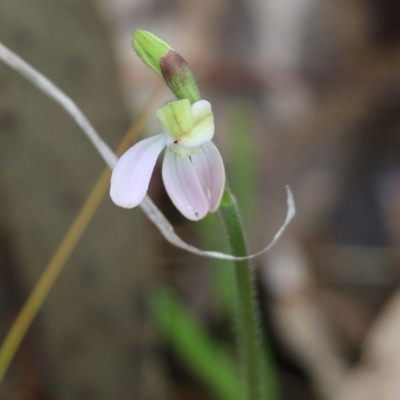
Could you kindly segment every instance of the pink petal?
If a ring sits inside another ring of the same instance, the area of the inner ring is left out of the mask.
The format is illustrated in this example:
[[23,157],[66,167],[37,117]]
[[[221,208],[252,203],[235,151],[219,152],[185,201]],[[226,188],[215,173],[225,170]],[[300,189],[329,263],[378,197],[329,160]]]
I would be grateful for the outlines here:
[[183,157],[171,150],[167,149],[163,163],[162,170],[163,181],[168,194],[174,204],[185,217],[191,220],[198,220],[204,217],[208,211],[208,203],[205,197],[189,157]]
[[163,133],[140,141],[123,154],[112,171],[111,182],[110,195],[115,204],[127,208],[132,208],[138,205],[143,199],[147,192],[151,176],[157,159],[166,144],[166,135]]
[[225,174],[223,162],[220,154],[216,146],[212,142],[208,142],[199,147],[196,153],[191,156],[191,160],[196,173],[208,202],[209,211],[211,212],[216,211],[221,200],[225,182]]

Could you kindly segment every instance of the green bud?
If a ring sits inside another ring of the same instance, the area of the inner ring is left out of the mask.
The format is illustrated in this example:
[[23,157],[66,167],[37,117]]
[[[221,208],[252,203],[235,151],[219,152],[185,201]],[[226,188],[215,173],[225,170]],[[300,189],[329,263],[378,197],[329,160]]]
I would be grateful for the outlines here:
[[161,77],[162,75],[160,64],[160,59],[168,53],[172,48],[168,44],[158,37],[152,33],[144,30],[136,30],[132,36],[132,41],[133,47],[136,52],[143,62]]
[[171,50],[161,57],[160,66],[162,75],[167,84],[178,99],[188,99],[192,105],[193,104],[201,99],[199,91],[196,84],[195,79],[187,63],[179,54],[172,50]]

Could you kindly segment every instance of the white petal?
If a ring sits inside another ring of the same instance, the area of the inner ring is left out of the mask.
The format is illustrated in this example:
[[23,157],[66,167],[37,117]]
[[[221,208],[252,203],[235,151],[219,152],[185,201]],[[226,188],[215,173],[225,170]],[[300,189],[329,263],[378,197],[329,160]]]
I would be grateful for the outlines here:
[[187,147],[196,147],[208,142],[213,138],[215,129],[214,123],[214,119],[213,114],[211,109],[211,105],[208,101],[204,100],[200,100],[192,105],[193,121],[194,125],[189,135],[181,137],[179,141],[180,145]]
[[225,174],[223,161],[217,147],[212,142],[208,142],[199,147],[196,153],[190,157],[194,168],[208,202],[209,210],[211,212],[216,211],[219,205],[223,192],[225,181]]
[[191,220],[198,220],[204,217],[208,211],[208,203],[206,199],[189,157],[183,157],[169,149],[167,149],[163,163],[162,170],[163,181],[168,194],[174,204],[185,217]]
[[150,180],[157,158],[165,146],[167,138],[166,134],[162,133],[140,141],[123,154],[112,171],[111,182],[110,195],[115,204],[127,208],[132,208],[138,205],[143,199],[147,192]]

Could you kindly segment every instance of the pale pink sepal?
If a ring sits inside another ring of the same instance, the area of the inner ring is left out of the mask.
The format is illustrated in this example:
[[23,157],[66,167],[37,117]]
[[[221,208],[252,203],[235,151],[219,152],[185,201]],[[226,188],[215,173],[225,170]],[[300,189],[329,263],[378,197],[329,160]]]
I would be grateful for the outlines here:
[[220,203],[225,183],[225,173],[223,161],[218,149],[212,142],[208,142],[199,147],[196,153],[191,156],[192,163],[195,171],[208,202],[208,208],[210,212],[216,211]]
[[173,203],[184,216],[191,220],[198,220],[204,217],[208,211],[208,203],[206,199],[189,157],[183,157],[171,150],[167,149],[163,163],[162,170],[163,181],[167,192]]
[[156,160],[166,144],[167,136],[163,133],[140,141],[128,150],[118,161],[112,173],[111,182],[110,195],[115,204],[127,208],[132,208],[138,205],[142,201],[146,194],[148,189],[150,179],[155,166]]

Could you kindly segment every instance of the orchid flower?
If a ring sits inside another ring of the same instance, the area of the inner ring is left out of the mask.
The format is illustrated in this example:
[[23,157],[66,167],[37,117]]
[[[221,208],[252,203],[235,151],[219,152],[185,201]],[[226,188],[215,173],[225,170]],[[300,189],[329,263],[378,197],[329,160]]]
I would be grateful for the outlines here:
[[157,111],[157,116],[163,128],[164,132],[140,141],[121,156],[112,172],[110,195],[115,204],[127,208],[132,208],[138,205],[144,198],[147,193],[151,176],[160,153],[166,148],[165,154],[162,166],[162,177],[167,193],[178,210],[187,218],[191,220],[200,220],[209,212],[213,212],[218,209],[221,199],[225,182],[225,175],[223,161],[217,148],[211,141],[214,135],[214,120],[210,102],[204,100],[200,100],[192,104],[186,99],[169,102]]

